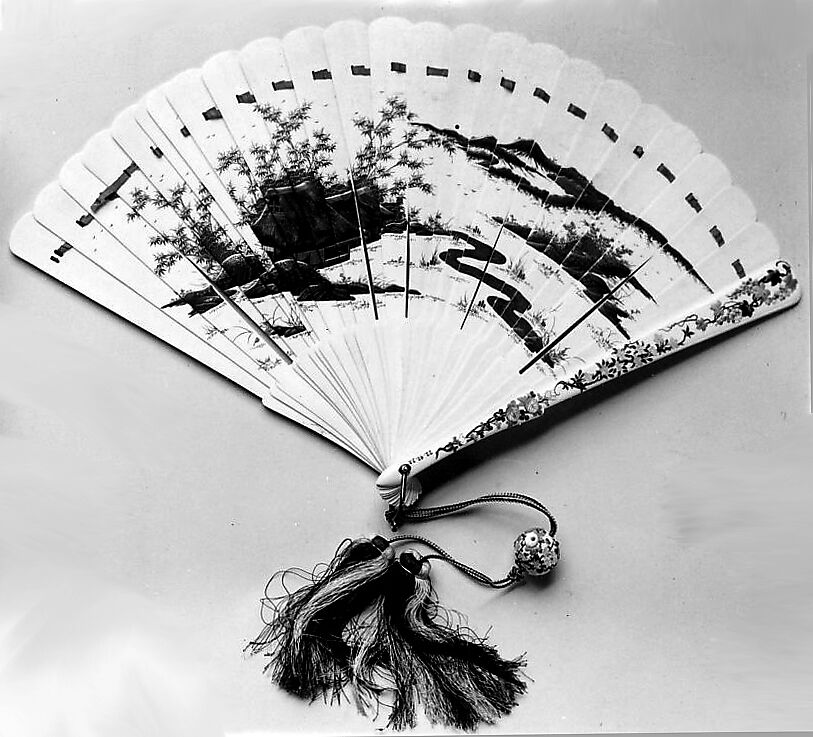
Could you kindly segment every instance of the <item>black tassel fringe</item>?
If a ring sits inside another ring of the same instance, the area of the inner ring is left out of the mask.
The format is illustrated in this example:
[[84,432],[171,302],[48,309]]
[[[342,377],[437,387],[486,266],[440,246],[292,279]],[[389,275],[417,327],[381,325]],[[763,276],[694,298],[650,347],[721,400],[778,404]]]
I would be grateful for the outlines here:
[[408,551],[397,556],[383,537],[346,541],[326,568],[303,587],[277,600],[263,600],[274,612],[259,637],[247,647],[253,653],[262,653],[271,658],[266,668],[274,682],[287,691],[310,701],[320,697],[336,703],[350,690],[357,706],[364,714],[388,702],[390,712],[387,726],[398,730],[416,726],[418,706],[422,706],[429,721],[471,732],[483,723],[491,724],[511,711],[526,688],[520,674],[525,659],[504,660],[493,647],[466,627],[452,623],[450,614],[437,604],[428,575],[429,564]]
[[372,603],[380,593],[381,579],[387,572],[394,556],[392,549],[375,543],[383,538],[372,540],[362,539],[343,542],[333,560],[320,575],[312,575],[312,583],[278,600],[265,599],[263,603],[271,609],[273,615],[256,640],[249,644],[248,649],[253,653],[265,653],[271,657],[266,670],[280,687],[295,695],[312,701],[321,696],[332,701],[339,701],[350,678],[349,663],[351,655],[350,647],[343,634],[352,619]]

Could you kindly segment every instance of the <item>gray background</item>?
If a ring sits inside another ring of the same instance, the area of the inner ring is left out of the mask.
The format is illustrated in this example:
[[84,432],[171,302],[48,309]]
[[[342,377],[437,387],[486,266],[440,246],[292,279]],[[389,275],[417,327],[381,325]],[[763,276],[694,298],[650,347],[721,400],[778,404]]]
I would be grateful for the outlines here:
[[[278,568],[324,561],[344,536],[385,530],[372,472],[331,445],[274,415],[236,387],[0,250],[0,734],[197,734],[287,732],[369,733],[377,728],[352,710],[303,705],[272,688],[240,649],[259,626],[257,602],[268,575]],[[493,731],[537,732],[810,729],[813,558],[809,533],[811,456],[808,290],[801,306],[613,389],[593,394],[534,428],[503,438],[454,463],[427,502],[442,503],[494,490],[528,491],[546,502],[560,519],[564,561],[552,583],[495,594],[436,564],[433,576],[444,604],[460,609],[508,655],[527,650],[533,684],[518,708]],[[808,270],[806,58],[813,34],[810,3],[385,2],[177,2],[4,0],[0,50],[0,241],[67,157],[147,89],[220,50],[309,23],[392,14],[449,22],[477,21],[551,43],[597,64],[695,130],[706,149],[720,156],[775,233],[806,287]],[[419,530],[496,575],[508,569],[512,537],[536,520],[521,512],[508,511],[427,525]]]

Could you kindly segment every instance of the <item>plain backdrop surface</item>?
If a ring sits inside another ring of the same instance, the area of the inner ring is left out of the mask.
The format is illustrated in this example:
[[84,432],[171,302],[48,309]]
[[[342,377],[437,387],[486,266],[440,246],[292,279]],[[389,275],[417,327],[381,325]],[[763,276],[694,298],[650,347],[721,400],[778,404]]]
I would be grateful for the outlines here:
[[[813,31],[810,3],[509,3],[177,2],[4,0],[0,42],[0,242],[71,153],[151,87],[216,52],[310,23],[393,14],[518,31],[596,63],[695,130],[705,149],[720,156],[777,236],[807,291],[800,306],[609,391],[599,392],[532,429],[501,438],[455,463],[426,503],[442,503],[500,489],[533,493],[559,518],[564,559],[553,581],[495,594],[436,564],[433,576],[443,604],[462,610],[506,655],[528,652],[530,689],[513,714],[487,733],[804,729],[813,726],[812,548],[809,530],[813,435],[809,409],[808,194],[806,59]],[[258,600],[272,571],[327,559],[344,536],[386,531],[372,473],[341,450],[267,411],[247,393],[0,250],[0,735],[135,735],[249,733],[373,733],[380,727],[345,707],[306,706],[271,686],[241,648],[259,629]],[[537,519],[511,510],[428,524],[418,530],[496,576],[509,568],[512,537]]]

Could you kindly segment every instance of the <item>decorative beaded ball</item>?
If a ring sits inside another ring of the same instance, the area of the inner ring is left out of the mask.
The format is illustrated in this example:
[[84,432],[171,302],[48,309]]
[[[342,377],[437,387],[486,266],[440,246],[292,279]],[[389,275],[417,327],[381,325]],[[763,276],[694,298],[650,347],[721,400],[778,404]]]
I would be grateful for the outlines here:
[[514,542],[515,564],[522,573],[532,576],[538,576],[545,575],[556,566],[560,558],[560,551],[559,542],[545,530],[540,528],[532,528],[519,535]]

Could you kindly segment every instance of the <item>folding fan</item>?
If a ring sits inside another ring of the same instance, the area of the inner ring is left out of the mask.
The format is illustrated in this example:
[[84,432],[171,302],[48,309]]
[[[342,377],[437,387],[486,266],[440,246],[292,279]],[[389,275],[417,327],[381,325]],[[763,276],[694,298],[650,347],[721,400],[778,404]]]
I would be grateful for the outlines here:
[[[796,303],[798,284],[768,228],[756,220],[753,204],[690,130],[587,61],[572,59],[553,46],[467,24],[456,28],[384,17],[368,25],[354,21],[297,30],[280,39],[264,38],[178,75],[123,112],[67,163],[11,234],[14,253],[259,396],[267,407],[328,438],[379,472],[378,489],[395,517],[414,506],[420,494],[419,475],[427,466],[485,437],[539,417],[547,407],[706,339]],[[326,577],[372,561],[385,548],[375,539],[364,548],[343,548]],[[548,569],[556,560],[528,562],[543,530],[517,542],[528,568]],[[401,566],[419,577],[420,561],[401,560]],[[328,687],[320,683],[299,691],[309,697]],[[410,713],[402,713],[395,726],[412,723]]]

